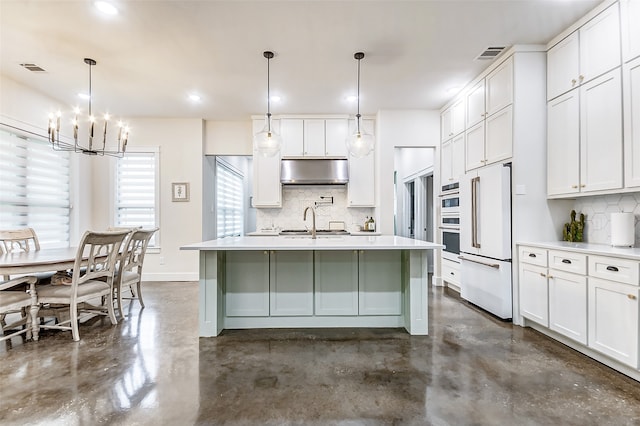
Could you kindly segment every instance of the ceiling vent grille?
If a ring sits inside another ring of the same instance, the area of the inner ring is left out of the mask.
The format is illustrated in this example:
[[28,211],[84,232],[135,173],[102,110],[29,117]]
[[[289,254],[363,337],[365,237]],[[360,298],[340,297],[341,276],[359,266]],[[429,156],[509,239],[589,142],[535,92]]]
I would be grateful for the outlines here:
[[478,60],[491,60],[498,56],[505,48],[504,46],[500,47],[488,47],[475,59]]
[[45,72],[46,70],[35,64],[31,63],[22,63],[19,65],[26,69],[33,72]]

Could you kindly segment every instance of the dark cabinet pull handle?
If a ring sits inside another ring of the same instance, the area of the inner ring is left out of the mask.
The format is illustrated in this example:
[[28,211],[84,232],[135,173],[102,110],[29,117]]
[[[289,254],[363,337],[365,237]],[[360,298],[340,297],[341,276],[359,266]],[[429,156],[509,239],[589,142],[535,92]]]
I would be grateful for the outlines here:
[[620,270],[617,267],[613,266],[608,266],[607,265],[606,270],[614,272],[618,272]]
[[563,263],[567,264],[571,264],[572,263],[571,260],[567,259],[563,259],[562,262]]
[[532,253],[529,253],[528,256],[533,258],[537,257],[536,254]]

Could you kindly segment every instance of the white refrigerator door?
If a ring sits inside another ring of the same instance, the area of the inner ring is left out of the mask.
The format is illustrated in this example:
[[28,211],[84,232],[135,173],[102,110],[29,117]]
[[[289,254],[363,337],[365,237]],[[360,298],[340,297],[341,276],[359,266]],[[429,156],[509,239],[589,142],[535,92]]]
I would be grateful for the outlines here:
[[461,254],[461,275],[463,279],[461,283],[461,297],[503,319],[512,319],[512,311],[511,263],[467,254]]
[[461,251],[497,259],[511,259],[511,202],[510,167],[500,164],[496,164],[466,174],[460,183],[461,237],[460,236]]

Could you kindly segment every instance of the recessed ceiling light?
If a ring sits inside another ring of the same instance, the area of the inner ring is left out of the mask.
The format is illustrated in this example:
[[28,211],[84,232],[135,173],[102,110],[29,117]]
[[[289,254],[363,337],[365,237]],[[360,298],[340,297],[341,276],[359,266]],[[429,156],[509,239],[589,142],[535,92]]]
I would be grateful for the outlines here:
[[101,12],[108,15],[117,15],[118,13],[118,9],[112,4],[108,2],[104,1],[96,1],[94,4],[97,9]]
[[201,96],[197,94],[191,94],[188,96],[190,100],[196,102],[201,100]]
[[78,97],[80,97],[82,99],[86,100],[90,99],[90,96],[88,94],[84,93],[78,93]]
[[447,89],[446,88],[446,93],[450,95],[453,95],[458,93],[461,89],[462,88],[458,86],[454,86]]
[[350,95],[346,97],[346,100],[349,102],[353,102],[357,101],[358,97],[355,95]]
[[276,95],[272,95],[270,99],[271,99],[271,101],[275,102],[279,102],[281,101],[281,97]]

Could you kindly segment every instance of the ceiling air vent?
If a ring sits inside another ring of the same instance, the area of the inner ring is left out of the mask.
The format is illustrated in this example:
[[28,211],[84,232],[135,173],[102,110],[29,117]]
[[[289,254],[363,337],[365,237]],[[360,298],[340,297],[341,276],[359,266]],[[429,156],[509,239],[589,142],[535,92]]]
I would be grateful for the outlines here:
[[491,60],[498,56],[505,48],[504,46],[500,47],[488,47],[475,59],[480,60]]
[[32,63],[22,63],[19,65],[26,69],[33,72],[45,72],[45,69],[44,69],[37,65]]

